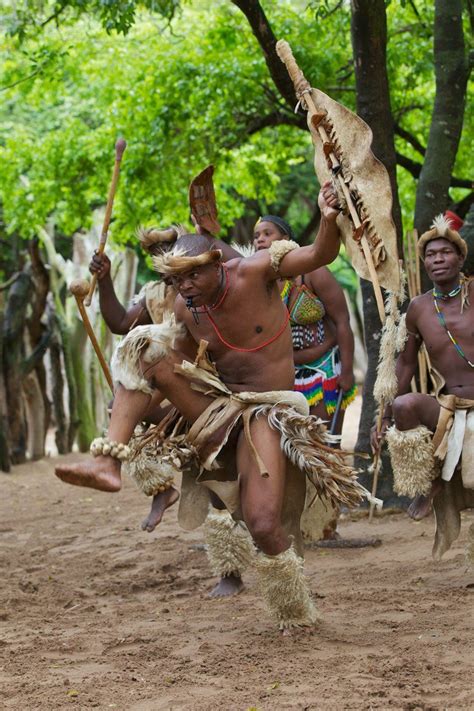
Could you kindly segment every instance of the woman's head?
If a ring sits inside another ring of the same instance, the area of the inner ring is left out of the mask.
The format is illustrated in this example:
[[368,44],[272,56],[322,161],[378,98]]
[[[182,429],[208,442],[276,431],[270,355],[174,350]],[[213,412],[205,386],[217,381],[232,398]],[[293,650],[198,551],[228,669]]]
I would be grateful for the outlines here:
[[277,240],[286,239],[294,240],[293,232],[290,226],[285,220],[273,215],[266,215],[259,218],[254,228],[254,246],[257,251],[269,248],[272,243]]

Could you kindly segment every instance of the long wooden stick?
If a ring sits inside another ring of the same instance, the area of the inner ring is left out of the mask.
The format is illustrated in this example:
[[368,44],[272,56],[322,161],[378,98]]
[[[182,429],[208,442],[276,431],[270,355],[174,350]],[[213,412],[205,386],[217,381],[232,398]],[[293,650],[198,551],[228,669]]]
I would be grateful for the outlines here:
[[[366,234],[366,228],[359,216],[348,187],[344,179],[339,161],[334,151],[330,150],[327,155],[330,159],[335,177],[343,193],[356,232],[360,234],[360,242],[372,282],[381,324],[385,323],[385,308],[380,284]],[[276,49],[280,58],[284,63],[293,82],[297,96],[304,98],[308,111],[312,118],[311,123],[313,131],[317,133],[324,146],[331,146],[331,142],[327,133],[321,122],[324,118],[317,109],[312,96],[311,87],[296,62],[289,44],[281,40],[277,42]]]
[[69,287],[70,291],[74,296],[87,334],[91,342],[108,383],[113,393],[114,390],[113,385],[113,380],[107,363],[102,352],[99,344],[95,335],[84,305],[85,296],[89,293],[89,282],[86,280],[77,279],[72,282]]
[[[104,252],[108,234],[108,230],[111,218],[114,199],[119,177],[121,160],[127,144],[125,140],[122,138],[117,140],[115,147],[115,160],[112,178],[109,191],[103,225],[97,253],[101,254]],[[83,302],[86,306],[90,306],[97,282],[97,275],[93,274],[89,290]]]

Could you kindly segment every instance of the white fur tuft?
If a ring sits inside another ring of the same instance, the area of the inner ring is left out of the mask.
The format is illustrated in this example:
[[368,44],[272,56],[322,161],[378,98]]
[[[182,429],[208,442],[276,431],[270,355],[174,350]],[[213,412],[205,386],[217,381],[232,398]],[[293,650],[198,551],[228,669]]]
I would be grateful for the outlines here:
[[452,221],[448,218],[446,218],[443,214],[439,214],[439,215],[435,217],[431,226],[432,229],[436,229],[441,238],[442,237],[446,236],[447,230],[452,228]]

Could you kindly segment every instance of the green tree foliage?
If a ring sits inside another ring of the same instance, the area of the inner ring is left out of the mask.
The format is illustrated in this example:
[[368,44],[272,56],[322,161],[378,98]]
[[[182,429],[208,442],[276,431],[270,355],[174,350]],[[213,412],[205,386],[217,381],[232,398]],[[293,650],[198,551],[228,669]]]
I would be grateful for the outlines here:
[[[186,190],[190,178],[210,161],[217,165],[216,181],[221,222],[226,229],[251,206],[255,213],[268,209],[285,212],[300,232],[310,218],[316,190],[309,138],[273,86],[261,52],[242,13],[230,1],[211,4],[200,0],[179,4],[176,0],[110,3],[105,0],[46,2],[30,0],[18,3],[2,1],[0,7],[8,32],[2,38],[0,158],[5,169],[0,176],[0,197],[6,229],[27,238],[50,219],[58,232],[67,236],[90,223],[92,209],[105,201],[113,159],[113,146],[118,135],[125,135],[129,145],[124,158],[113,229],[115,239],[130,240],[138,223],[188,221]],[[405,167],[398,172],[406,228],[411,226],[417,170],[427,138],[434,90],[432,51],[433,4],[426,0],[408,3],[390,2],[388,59],[398,150]],[[313,83],[353,109],[355,103],[348,3],[282,1],[265,5],[275,33],[292,42],[300,64]],[[468,113],[455,173],[467,176],[473,147],[472,112]],[[467,192],[459,187],[453,198],[461,199]]]

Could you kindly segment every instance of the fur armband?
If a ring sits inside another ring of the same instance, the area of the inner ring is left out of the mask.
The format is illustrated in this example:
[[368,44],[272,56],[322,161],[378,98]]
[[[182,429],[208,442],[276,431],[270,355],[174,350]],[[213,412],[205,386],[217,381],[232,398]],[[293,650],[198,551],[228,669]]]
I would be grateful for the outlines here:
[[280,263],[285,256],[290,252],[299,247],[297,243],[291,240],[275,240],[271,245],[268,251],[270,256],[271,265],[275,272],[279,272]]
[[93,440],[90,446],[90,452],[94,457],[101,456],[110,456],[121,461],[125,461],[129,459],[130,455],[130,449],[128,445],[111,440],[105,437],[100,437]]

